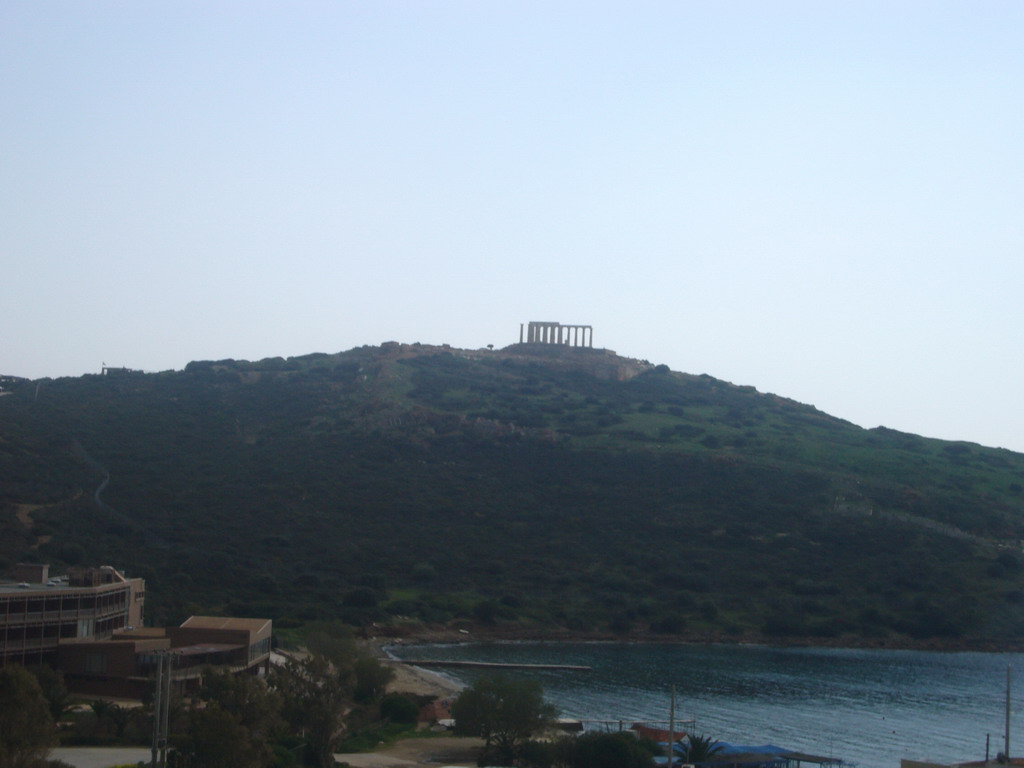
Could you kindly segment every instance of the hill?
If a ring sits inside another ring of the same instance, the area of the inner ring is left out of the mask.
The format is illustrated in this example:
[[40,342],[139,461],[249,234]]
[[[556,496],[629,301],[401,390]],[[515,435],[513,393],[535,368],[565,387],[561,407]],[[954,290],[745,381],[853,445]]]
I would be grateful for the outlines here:
[[1024,573],[1019,542],[1024,536],[1024,454],[880,429],[866,430],[783,397],[594,350],[528,344],[492,351],[393,343],[281,360],[192,362],[183,370],[148,375],[127,370],[38,382],[10,379],[0,409],[0,567],[28,558],[63,565],[109,561],[147,579],[151,622],[174,621],[189,613],[226,612],[274,617],[280,626],[336,617],[383,631],[462,620],[519,631],[831,640],[835,642],[1013,642],[1024,628]]

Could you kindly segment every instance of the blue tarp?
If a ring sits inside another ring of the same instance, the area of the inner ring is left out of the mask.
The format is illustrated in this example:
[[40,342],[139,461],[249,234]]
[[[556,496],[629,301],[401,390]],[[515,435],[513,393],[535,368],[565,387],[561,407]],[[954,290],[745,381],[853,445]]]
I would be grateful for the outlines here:
[[717,742],[722,748],[717,754],[721,755],[736,754],[760,754],[783,755],[793,753],[794,750],[773,745],[748,746],[746,745],[735,745],[724,742]]
[[[720,741],[716,743],[721,749],[717,750],[711,761],[715,762],[729,762],[721,759],[734,755],[750,755],[775,756],[781,759],[759,764],[769,765],[780,764],[783,756],[794,753],[794,750],[769,744],[757,746],[732,744]],[[680,765],[685,755],[686,745],[684,741],[676,741],[673,746],[674,758],[673,765]],[[666,756],[655,756],[654,763],[659,766],[667,766],[668,760]],[[666,747],[666,742],[660,742],[661,747]]]
[[[757,746],[736,745],[725,742],[719,741],[715,743],[721,748],[716,754],[722,755],[751,753],[758,754],[784,755],[794,752],[794,750],[769,744]],[[686,741],[676,741],[673,746],[673,752],[677,755],[684,756],[686,752]],[[659,742],[659,746],[663,748],[666,746],[667,742]]]

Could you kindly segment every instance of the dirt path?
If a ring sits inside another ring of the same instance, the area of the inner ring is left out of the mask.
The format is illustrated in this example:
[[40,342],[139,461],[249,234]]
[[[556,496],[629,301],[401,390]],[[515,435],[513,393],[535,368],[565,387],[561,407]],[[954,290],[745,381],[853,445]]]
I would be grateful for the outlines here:
[[60,760],[77,768],[103,768],[114,765],[134,764],[142,761],[148,763],[151,757],[151,749],[139,747],[66,747],[51,749],[50,758]]
[[476,738],[446,736],[403,739],[386,748],[372,753],[336,754],[335,758],[356,768],[407,768],[418,765],[475,766],[483,740]]
[[[16,518],[27,530],[31,531],[33,524],[32,515],[47,505],[18,504],[16,507]],[[52,539],[52,535],[42,535],[36,537],[36,542],[32,545],[32,549],[37,549],[42,545],[47,543]]]
[[19,504],[16,507],[16,517],[23,525],[27,529],[31,529],[32,525],[33,525],[32,514],[43,507],[43,505]]

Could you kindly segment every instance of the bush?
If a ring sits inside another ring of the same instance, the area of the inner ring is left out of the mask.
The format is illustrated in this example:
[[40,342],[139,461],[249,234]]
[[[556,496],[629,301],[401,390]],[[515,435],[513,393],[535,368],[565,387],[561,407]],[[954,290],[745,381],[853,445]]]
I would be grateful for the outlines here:
[[388,693],[382,700],[380,706],[381,717],[396,723],[412,724],[417,721],[419,709],[415,702],[404,695],[397,693]]
[[645,744],[639,741],[630,733],[602,733],[590,732],[573,739],[567,739],[559,743],[557,748],[560,758],[559,762],[571,768],[651,768],[654,764],[652,754]]
[[669,614],[656,621],[651,624],[651,630],[656,633],[673,635],[682,633],[686,630],[687,624],[684,618],[677,614]]

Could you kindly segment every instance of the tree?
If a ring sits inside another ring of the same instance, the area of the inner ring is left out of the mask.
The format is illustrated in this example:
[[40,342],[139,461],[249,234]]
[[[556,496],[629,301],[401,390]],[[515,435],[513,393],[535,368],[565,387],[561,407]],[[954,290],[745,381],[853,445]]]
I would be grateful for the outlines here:
[[115,703],[112,704],[107,713],[108,719],[114,724],[116,739],[123,739],[127,728],[138,716],[139,710],[133,707],[122,706]]
[[274,689],[282,696],[282,714],[290,726],[306,738],[307,751],[316,765],[325,768],[332,768],[334,764],[333,754],[336,742],[345,730],[345,715],[353,699],[355,676],[350,665],[337,664],[318,654],[314,654],[300,660],[291,660],[283,666],[275,669],[272,681]]
[[698,736],[690,733],[684,745],[684,761],[688,763],[698,763],[709,759],[722,750],[722,746],[718,741],[702,735]]
[[358,649],[350,628],[338,622],[317,622],[307,627],[305,633],[305,644],[310,653],[321,656],[336,666],[340,667],[350,665],[359,654]]
[[102,731],[106,720],[112,708],[117,705],[110,701],[105,699],[98,699],[91,702],[89,705],[95,717],[97,731]]
[[281,705],[280,696],[277,692],[270,690],[264,680],[253,676],[236,674],[210,667],[206,669],[203,676],[203,686],[197,697],[203,701],[216,704],[234,715],[243,726],[251,731],[256,737],[265,739],[283,725],[280,714]]
[[183,759],[183,763],[191,768],[265,768],[273,763],[273,754],[267,741],[254,737],[250,730],[241,723],[236,715],[223,709],[218,703],[213,702],[202,708],[192,708],[187,735],[176,740],[176,749]]
[[482,737],[485,741],[485,751],[489,753],[494,747],[494,757],[502,761],[513,759],[519,746],[528,738],[551,723],[557,714],[555,708],[543,701],[543,690],[538,682],[530,680],[516,680],[500,676],[481,678],[460,694],[452,708],[452,714],[456,721],[455,730],[456,734]]
[[69,708],[69,693],[64,684],[63,675],[47,665],[40,665],[27,668],[37,679],[42,693],[47,702],[51,716],[55,722],[59,721]]
[[372,657],[366,656],[357,660],[354,665],[355,681],[354,697],[356,701],[365,704],[376,702],[384,696],[387,684],[394,678],[394,670]]
[[409,696],[398,693],[389,693],[383,697],[380,706],[380,715],[382,720],[395,723],[412,724],[417,722],[419,707]]
[[19,665],[9,665],[0,670],[0,768],[34,768],[45,764],[45,759],[57,739],[54,721],[50,713],[48,703],[35,676]]
[[652,753],[645,744],[629,733],[603,733],[591,732],[559,742],[556,749],[558,764],[571,768],[653,768],[654,762]]
[[223,670],[206,668],[203,675],[203,686],[193,699],[186,732],[172,738],[175,749],[189,768],[235,768],[269,766],[273,761],[271,737],[283,723],[279,715],[280,697],[268,689],[263,680],[247,675],[236,675]]

